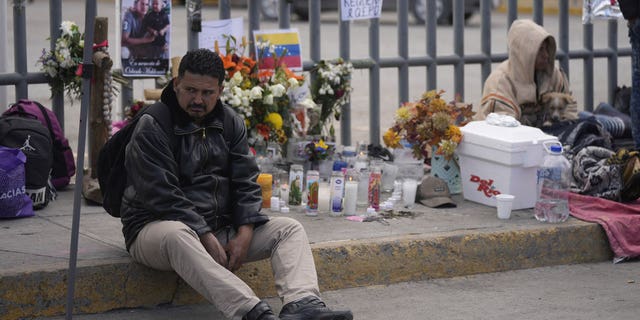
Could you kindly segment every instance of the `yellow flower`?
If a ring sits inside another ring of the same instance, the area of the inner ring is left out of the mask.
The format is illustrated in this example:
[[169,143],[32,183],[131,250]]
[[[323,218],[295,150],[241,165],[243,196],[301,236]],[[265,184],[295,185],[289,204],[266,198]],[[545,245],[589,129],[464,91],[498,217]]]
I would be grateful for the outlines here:
[[402,122],[404,122],[410,119],[412,115],[412,113],[409,106],[404,106],[396,110],[396,120]]
[[432,91],[425,92],[422,97],[422,99],[426,100],[430,100],[434,98],[439,98],[439,93],[434,90],[430,90]]
[[283,120],[280,114],[274,112],[270,113],[269,113],[265,119],[265,122],[270,123],[274,129],[278,130],[282,128],[283,124]]
[[325,143],[323,139],[320,140],[316,143],[315,144],[316,149],[319,148],[324,149],[322,150],[326,150],[328,149],[328,145]]
[[389,128],[383,136],[383,140],[386,146],[390,147],[391,148],[397,148],[400,146],[400,142],[401,138],[399,134],[391,128]]
[[462,135],[461,131],[459,127],[455,125],[449,125],[449,126],[445,134],[446,137],[452,141],[458,143],[461,141]]
[[433,121],[433,129],[439,132],[444,132],[449,128],[449,124],[451,120],[451,117],[449,113],[443,112],[438,112],[433,115],[432,121]]

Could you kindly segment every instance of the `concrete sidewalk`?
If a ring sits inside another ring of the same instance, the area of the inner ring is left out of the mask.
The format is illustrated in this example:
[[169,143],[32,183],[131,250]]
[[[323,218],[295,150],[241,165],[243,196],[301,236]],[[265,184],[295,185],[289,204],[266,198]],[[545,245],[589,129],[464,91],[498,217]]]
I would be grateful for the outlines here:
[[[435,209],[417,206],[410,216],[386,219],[387,223],[375,222],[354,222],[321,213],[317,218],[294,212],[286,214],[299,220],[306,228],[313,250],[322,291],[504,271],[556,265],[604,261],[610,260],[612,256],[606,236],[600,226],[571,218],[563,224],[542,224],[533,219],[531,209],[514,211],[510,220],[497,220],[494,208],[466,201],[459,195],[454,197],[459,207],[451,209]],[[2,221],[0,260],[0,319],[10,319],[61,315],[65,311],[70,234],[72,219],[73,190],[59,192],[59,199],[31,218]],[[88,205],[82,200],[75,307],[75,313],[98,313],[113,309],[156,306],[161,304],[184,305],[205,302],[202,298],[173,273],[155,271],[131,262],[125,249],[119,220],[111,217],[99,206]],[[274,297],[273,280],[270,276],[270,266],[263,261],[244,266],[238,273],[261,297]]]

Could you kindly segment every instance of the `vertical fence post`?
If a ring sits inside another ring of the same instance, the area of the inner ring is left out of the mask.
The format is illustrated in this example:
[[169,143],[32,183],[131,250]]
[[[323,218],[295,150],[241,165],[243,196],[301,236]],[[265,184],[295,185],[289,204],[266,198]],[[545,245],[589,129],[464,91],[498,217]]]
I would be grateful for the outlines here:
[[593,81],[594,73],[594,69],[593,64],[594,60],[593,43],[593,24],[583,24],[583,44],[587,54],[583,61],[584,89],[584,111],[593,111],[593,99],[594,79]]
[[557,54],[561,67],[566,73],[568,78],[570,79],[569,60],[569,7],[568,0],[559,0],[559,28],[558,47]]
[[15,70],[22,78],[15,84],[15,90],[16,100],[24,98],[28,98],[28,87],[26,78],[27,74],[27,61],[26,27],[25,0],[13,0],[14,30],[14,56]]
[[[7,43],[7,31],[8,27],[7,22],[7,0],[0,0],[0,19],[1,23],[0,28],[0,43],[5,44]],[[0,73],[5,73],[7,70],[7,53],[6,46],[2,45],[0,49]],[[4,111],[8,104],[7,97],[7,91],[5,86],[0,86],[0,112]]]
[[409,31],[408,24],[408,0],[399,0],[398,3],[397,13],[398,23],[397,33],[398,37],[398,54],[403,62],[398,68],[398,106],[409,100],[409,67],[408,63],[409,55],[408,35]]
[[482,0],[481,3],[480,14],[481,12],[481,51],[484,58],[482,64],[481,63],[482,90],[484,86],[484,82],[490,74],[492,69],[491,55],[492,51],[491,44],[491,5],[490,0]]
[[[60,30],[59,30],[62,20],[62,0],[50,0],[50,46],[51,50],[55,50],[55,44],[57,40],[60,36]],[[52,92],[52,110],[58,119],[64,119],[64,92]],[[59,121],[63,132],[65,127],[64,121]]]
[[608,103],[612,105],[614,100],[615,90],[617,86],[617,80],[618,74],[617,70],[618,64],[618,47],[617,43],[618,35],[618,20],[608,20],[608,46],[610,50],[608,54],[609,55],[607,61],[608,79],[607,84],[608,88]]
[[453,9],[454,17],[453,21],[454,37],[454,52],[457,59],[454,68],[454,91],[455,96],[464,99],[465,94],[464,89],[464,70],[465,66],[464,57],[464,0],[453,0]]
[[373,18],[369,20],[369,53],[373,63],[370,70],[369,90],[370,100],[370,110],[369,114],[370,126],[370,136],[369,138],[370,144],[379,145],[380,135],[380,57],[379,38],[380,40],[379,23],[380,18]]
[[202,0],[186,0],[186,9],[188,27],[187,30],[187,44],[188,50],[193,50],[198,48],[198,34],[201,30],[202,14]]
[[427,0],[425,25],[426,31],[426,49],[428,60],[427,65],[426,86],[427,90],[434,90],[437,86],[437,37],[436,30],[437,24],[435,0]]
[[[350,61],[351,57],[350,48],[350,21],[342,21],[342,12],[339,12],[340,21],[339,24],[339,49],[341,58],[346,61]],[[351,139],[351,102],[350,102],[342,106],[341,111],[341,141],[342,145],[350,146],[352,142]],[[320,19],[320,6],[319,1],[312,1],[313,8],[318,12],[318,22]],[[336,0],[340,8],[340,0]],[[318,60],[320,58],[318,52]]]

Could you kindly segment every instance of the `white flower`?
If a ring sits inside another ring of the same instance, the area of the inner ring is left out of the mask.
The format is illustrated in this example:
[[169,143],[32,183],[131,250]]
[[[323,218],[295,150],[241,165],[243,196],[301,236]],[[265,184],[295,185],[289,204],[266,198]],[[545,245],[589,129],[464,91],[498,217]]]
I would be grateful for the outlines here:
[[291,89],[295,89],[299,87],[299,81],[297,79],[293,78],[289,78],[288,81],[289,85]]
[[274,103],[274,96],[272,94],[268,94],[264,97],[263,102],[264,104],[271,105]]
[[274,97],[279,97],[283,96],[286,92],[286,88],[281,84],[275,84],[277,85],[270,86],[269,90],[271,91]]
[[235,96],[241,96],[239,97],[243,96],[243,92],[241,88],[239,87],[233,87],[232,89],[234,97]]
[[250,91],[250,96],[251,101],[255,100],[260,99],[262,98],[262,94],[263,90],[262,87],[258,86],[254,86]]
[[241,96],[242,105],[245,106],[250,106],[250,99],[248,97],[244,96],[242,98]]
[[230,80],[230,85],[233,86],[237,86],[241,84],[243,80],[243,78],[240,72],[236,72]]
[[237,96],[233,96],[229,102],[230,105],[236,107],[241,106],[242,102],[240,98],[236,95]]
[[72,37],[74,32],[75,23],[71,21],[63,21],[61,24],[60,28],[62,37],[67,36]]

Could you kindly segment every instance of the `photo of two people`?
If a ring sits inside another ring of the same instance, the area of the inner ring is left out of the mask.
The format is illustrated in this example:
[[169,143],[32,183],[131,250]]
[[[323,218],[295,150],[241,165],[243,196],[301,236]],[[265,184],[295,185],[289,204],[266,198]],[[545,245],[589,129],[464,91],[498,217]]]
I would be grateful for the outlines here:
[[124,76],[153,76],[164,75],[168,69],[170,52],[171,0],[121,0],[121,57]]

